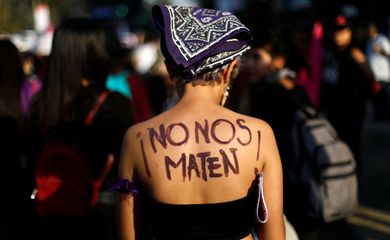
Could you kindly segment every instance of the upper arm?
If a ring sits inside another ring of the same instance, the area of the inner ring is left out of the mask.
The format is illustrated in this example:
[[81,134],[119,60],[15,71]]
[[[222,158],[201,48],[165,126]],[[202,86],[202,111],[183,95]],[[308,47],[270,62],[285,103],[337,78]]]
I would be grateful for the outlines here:
[[382,40],[381,42],[380,40],[380,45],[383,51],[386,55],[390,55],[390,41],[385,37],[381,38]]
[[120,156],[118,174],[119,172],[119,178],[121,179],[125,178],[129,180],[129,181],[133,181],[134,175],[134,162],[136,160],[132,157],[135,155],[135,151],[134,147],[132,143],[134,142],[134,130],[131,128],[126,131],[126,132],[123,139]]
[[259,233],[262,240],[273,239],[284,239],[285,235],[284,231],[283,208],[283,179],[282,166],[280,157],[274,134],[271,128],[268,124],[264,124],[262,131],[262,157],[264,161],[263,172],[263,180],[264,196],[268,211],[268,221],[264,224],[260,225]]
[[[135,219],[134,196],[122,194],[121,193],[119,205],[118,219],[119,223],[118,227],[120,239],[127,240],[131,240],[135,239]],[[126,132],[123,140],[121,154],[119,164],[119,179],[126,179],[130,181],[134,181],[134,159],[131,157],[134,156],[132,142],[133,135],[131,129]]]
[[363,52],[359,49],[355,47],[356,48],[352,48],[351,53],[352,57],[356,63],[357,63],[361,64],[366,62],[366,57]]

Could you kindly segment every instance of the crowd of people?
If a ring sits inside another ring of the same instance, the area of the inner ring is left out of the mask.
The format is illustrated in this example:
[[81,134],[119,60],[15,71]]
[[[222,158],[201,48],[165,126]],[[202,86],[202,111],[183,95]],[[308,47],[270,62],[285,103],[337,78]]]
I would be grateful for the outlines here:
[[[257,194],[252,186],[264,176],[264,193],[268,206],[269,221],[260,228],[261,239],[283,239],[283,215],[292,220],[300,217],[292,214],[290,201],[294,194],[282,180],[291,163],[293,154],[291,132],[294,113],[298,106],[309,105],[326,115],[343,141],[349,145],[357,162],[358,180],[365,168],[361,158],[361,134],[368,101],[372,101],[377,119],[390,122],[390,43],[385,34],[379,33],[375,23],[368,24],[366,48],[354,44],[352,23],[343,15],[336,16],[327,30],[319,20],[312,23],[312,31],[308,33],[294,29],[248,29],[231,13],[219,11],[208,19],[199,17],[200,21],[216,22],[229,16],[236,26],[226,35],[213,35],[215,42],[208,41],[204,47],[197,40],[187,44],[187,32],[170,27],[171,17],[180,12],[183,18],[196,17],[196,9],[189,13],[180,8],[172,12],[170,7],[154,7],[153,22],[161,32],[161,50],[153,66],[146,72],[138,72],[133,49],[125,49],[104,22],[86,17],[63,20],[55,29],[51,53],[47,58],[19,51],[9,39],[0,39],[0,113],[1,183],[4,195],[1,199],[0,239],[38,238],[43,239],[126,239],[143,234],[145,239],[156,233],[158,239],[178,239],[190,231],[195,239],[208,239],[210,233],[220,233],[222,237],[256,239],[257,233],[253,233],[254,219],[240,219],[248,217],[246,210],[251,211],[253,196]],[[36,168],[45,147],[59,139],[76,142],[79,149],[86,158],[94,179],[98,179],[106,169],[106,158],[114,159],[102,181],[96,202],[86,216],[49,218],[39,215],[32,191],[37,187]],[[119,178],[127,180],[121,184],[138,185],[119,197],[109,189]],[[144,227],[151,232],[142,232],[137,224],[151,224],[140,217],[136,205],[153,220],[154,225]],[[86,120],[98,102],[99,106],[86,130]],[[169,30],[174,31],[178,39],[170,39],[167,35]],[[290,221],[301,236],[306,231]],[[203,222],[200,232],[195,229],[199,219]],[[192,53],[181,55],[184,48],[191,48]],[[147,43],[159,48],[154,39]],[[236,232],[228,232],[224,223]],[[242,212],[235,211],[233,206],[238,206]],[[208,51],[194,51],[203,47]],[[121,212],[117,220],[117,206]],[[199,8],[199,16],[204,9]]]

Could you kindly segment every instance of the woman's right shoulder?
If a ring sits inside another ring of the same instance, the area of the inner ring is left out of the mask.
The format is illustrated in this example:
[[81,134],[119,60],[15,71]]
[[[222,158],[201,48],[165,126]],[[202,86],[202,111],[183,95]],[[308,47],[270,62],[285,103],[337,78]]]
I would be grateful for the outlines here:
[[125,138],[130,139],[135,138],[138,133],[142,131],[144,124],[143,122],[139,123],[136,123],[132,125],[126,130],[125,134]]
[[153,118],[142,122],[135,123],[126,130],[125,137],[128,139],[134,139],[138,138],[148,130],[153,123]]
[[153,128],[154,129],[159,129],[159,126],[173,118],[171,114],[167,114],[167,111],[166,111],[147,120],[139,122],[134,124],[128,128],[125,134],[125,137],[129,140],[136,140],[141,138],[145,136],[149,136],[149,130]]

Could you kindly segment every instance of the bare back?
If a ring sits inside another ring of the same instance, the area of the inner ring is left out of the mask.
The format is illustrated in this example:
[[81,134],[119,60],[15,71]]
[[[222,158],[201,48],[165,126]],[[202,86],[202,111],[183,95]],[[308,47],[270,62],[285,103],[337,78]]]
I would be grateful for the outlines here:
[[235,200],[246,196],[255,178],[256,174],[262,171],[264,163],[262,136],[266,124],[260,120],[238,114],[217,105],[196,103],[178,106],[150,120],[134,126],[130,130],[132,148],[134,149],[133,159],[127,159],[134,162],[134,172],[135,178],[142,182],[146,191],[156,200],[161,202],[178,204],[213,203]]
[[[158,202],[178,205],[187,204],[222,203],[247,197],[256,179],[256,174],[263,172],[265,201],[268,202],[268,223],[259,225],[258,231],[262,239],[284,239],[282,181],[282,172],[281,163],[275,139],[272,130],[267,123],[257,119],[238,114],[209,101],[186,101],[180,102],[172,109],[152,119],[133,126],[127,131],[123,145],[119,170],[120,178],[125,178],[139,184],[151,198]],[[126,198],[120,205],[121,232],[125,239],[134,239],[134,198]],[[245,239],[251,239],[251,235],[247,235]]]

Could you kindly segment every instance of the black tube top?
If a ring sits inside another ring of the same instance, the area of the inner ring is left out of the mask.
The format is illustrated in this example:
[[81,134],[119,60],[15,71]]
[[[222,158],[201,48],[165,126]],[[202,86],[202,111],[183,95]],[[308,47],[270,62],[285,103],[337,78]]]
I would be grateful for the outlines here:
[[153,232],[157,240],[232,240],[236,240],[246,237],[252,230],[255,223],[255,217],[257,197],[256,191],[252,191],[249,195],[243,198],[236,200],[222,203],[181,205],[161,203],[149,198],[146,200],[148,209],[149,207]]
[[231,201],[219,203],[201,204],[170,204],[159,202],[151,198],[134,184],[126,179],[121,179],[109,189],[129,195],[140,195],[145,215],[150,219],[153,233],[156,240],[237,240],[246,237],[252,230],[256,223],[265,223],[268,218],[268,211],[264,199],[262,173],[257,178],[257,186],[252,186],[247,196],[243,198]]

